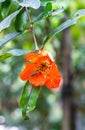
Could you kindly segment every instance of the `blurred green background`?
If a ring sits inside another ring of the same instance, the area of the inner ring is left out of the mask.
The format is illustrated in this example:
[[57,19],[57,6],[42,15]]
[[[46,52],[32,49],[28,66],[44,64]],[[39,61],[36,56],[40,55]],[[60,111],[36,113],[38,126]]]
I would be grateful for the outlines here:
[[[45,49],[51,53],[55,60],[63,76],[64,76],[65,76],[65,72],[69,75],[69,71],[67,72],[68,66],[71,66],[72,74],[72,82],[71,80],[68,82],[72,83],[72,100],[75,107],[74,111],[75,119],[70,119],[75,121],[74,122],[75,127],[67,129],[63,128],[63,122],[65,126],[65,124],[64,120],[70,120],[65,118],[63,104],[65,105],[63,101],[63,84],[58,92],[53,92],[52,90],[48,90],[46,87],[42,87],[42,90],[38,99],[36,109],[31,113],[30,114],[30,120],[27,121],[23,120],[19,104],[20,96],[25,82],[21,81],[19,77],[19,75],[23,68],[25,63],[24,58],[24,56],[15,57],[9,58],[0,63],[0,130],[74,130],[85,130],[85,16],[82,17],[82,18],[78,20],[77,24],[72,26],[68,29],[67,28],[67,33],[63,32],[60,33],[53,38],[51,42],[46,43],[45,48]],[[85,7],[85,1],[83,0],[56,0],[58,1],[54,1],[54,6],[58,7],[62,7],[64,8],[64,12],[52,17],[47,18],[40,21],[35,24],[35,32],[38,43],[40,47],[41,47],[44,37],[48,35],[51,31],[61,24],[64,19],[66,19],[71,18],[73,13],[80,9],[84,9]],[[25,32],[13,40],[9,42],[0,50],[0,55],[1,53],[14,48],[17,48],[26,50],[30,50],[34,49],[33,38],[31,33],[25,33]],[[17,10],[18,6],[13,0],[10,5],[10,0],[7,1],[8,5],[0,5],[0,10],[4,10],[0,12],[0,21],[6,17],[7,15],[16,10]],[[0,38],[1,38],[6,34],[12,32],[15,30],[14,25],[14,21],[17,19],[14,19],[10,27],[11,28],[6,29],[0,33]],[[69,45],[65,44],[66,41],[70,42],[70,46],[71,50],[70,49],[69,53],[71,57],[70,62],[69,60],[70,65],[66,63],[65,55],[62,54],[65,54],[69,49]],[[31,16],[33,20],[43,9],[43,8],[38,9],[40,10],[31,10]],[[67,96],[64,98],[70,98],[66,92]],[[66,116],[67,118],[71,118],[72,117]],[[66,81],[65,77],[64,78],[65,82]]]

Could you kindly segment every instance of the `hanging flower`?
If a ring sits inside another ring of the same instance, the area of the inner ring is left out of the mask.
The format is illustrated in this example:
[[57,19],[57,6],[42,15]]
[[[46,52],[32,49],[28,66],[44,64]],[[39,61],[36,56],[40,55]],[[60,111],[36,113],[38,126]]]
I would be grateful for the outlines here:
[[32,53],[28,54],[25,56],[26,64],[25,69],[24,69],[22,73],[21,71],[20,78],[23,80],[29,80],[29,81],[32,85],[37,87],[45,85],[48,88],[58,88],[60,84],[62,77],[58,69],[58,68],[47,52],[43,50],[40,50],[36,53]]

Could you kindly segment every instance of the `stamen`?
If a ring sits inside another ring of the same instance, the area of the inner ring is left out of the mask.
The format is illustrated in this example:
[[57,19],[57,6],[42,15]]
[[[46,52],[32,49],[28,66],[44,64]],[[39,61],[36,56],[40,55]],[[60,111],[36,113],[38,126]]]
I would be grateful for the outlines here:
[[43,61],[40,65],[41,66],[37,66],[37,71],[43,74],[46,74],[49,70],[51,66],[49,62],[50,61],[45,60],[47,61]]

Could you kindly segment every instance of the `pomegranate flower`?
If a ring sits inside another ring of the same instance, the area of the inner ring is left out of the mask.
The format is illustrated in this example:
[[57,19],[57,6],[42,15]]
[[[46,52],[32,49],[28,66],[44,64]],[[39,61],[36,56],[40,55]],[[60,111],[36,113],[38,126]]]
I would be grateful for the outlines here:
[[58,88],[60,84],[60,82],[62,78],[62,77],[58,69],[58,68],[47,52],[43,50],[40,50],[36,53],[32,53],[28,54],[25,56],[26,64],[25,68],[24,69],[22,73],[21,71],[20,78],[23,80],[29,80],[29,81],[32,85],[37,87],[45,85],[48,88]]

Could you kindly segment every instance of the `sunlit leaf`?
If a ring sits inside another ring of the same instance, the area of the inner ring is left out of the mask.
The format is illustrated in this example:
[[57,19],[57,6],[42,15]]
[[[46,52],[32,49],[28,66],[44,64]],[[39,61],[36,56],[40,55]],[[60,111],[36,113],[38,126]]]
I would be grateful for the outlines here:
[[4,53],[6,54],[0,55],[0,62],[3,61],[12,56],[12,54],[8,53]]
[[73,18],[77,17],[76,18],[78,19],[85,15],[85,9],[81,9],[77,11],[73,14]]
[[64,8],[59,8],[57,9],[52,12],[52,16],[56,15],[63,12],[64,10]]
[[32,89],[32,93],[31,91],[30,97],[28,103],[28,112],[33,111],[34,110],[36,106],[36,102],[38,98],[39,94],[40,90],[39,92],[40,88],[38,87],[33,87]]
[[50,40],[57,34],[63,30],[71,26],[72,25],[77,24],[75,23],[79,20],[78,19],[85,15],[85,9],[80,9],[82,10],[79,10],[76,12],[74,14],[72,18],[73,19],[69,19],[59,26],[48,35],[44,41],[44,44],[48,41]]
[[21,33],[18,32],[13,32],[15,33],[11,33],[6,35],[5,36],[4,38],[0,40],[0,48],[3,46],[9,41],[13,39]]
[[29,52],[21,49],[14,49],[12,50],[11,50],[1,55],[0,56],[0,61],[3,61],[10,57],[15,56],[19,56],[24,55]]
[[53,16],[63,12],[64,10],[64,8],[59,8],[55,10],[49,10],[52,8],[50,7],[48,11],[46,8],[44,12],[43,12],[35,18],[33,22],[36,23],[34,22],[39,22],[39,20],[41,20],[50,16]]
[[49,40],[50,40],[58,33],[70,26],[77,23],[75,22],[78,20],[74,19],[70,19],[68,20],[62,24],[50,33],[47,37],[44,42],[45,43]]
[[46,12],[53,10],[52,9],[52,4],[53,3],[49,2],[46,4],[45,11]]
[[0,0],[0,3],[4,2],[6,0]]
[[9,27],[13,18],[19,13],[21,9],[19,10],[18,10],[11,14],[2,21],[0,23],[0,31],[2,31],[4,29]]
[[23,2],[18,2],[20,6],[25,7],[31,7],[35,9],[38,9],[40,6],[40,0],[23,0]]
[[35,87],[34,87],[28,84],[30,83],[26,82],[25,86],[24,86],[22,94],[20,100],[20,106],[22,110],[22,114],[24,118],[25,119],[29,119],[29,112],[33,110],[34,110],[35,106],[36,108],[36,104],[39,94],[39,88]]
[[14,56],[20,56],[25,54],[29,52],[28,51],[21,49],[14,49],[7,52],[11,54]]

